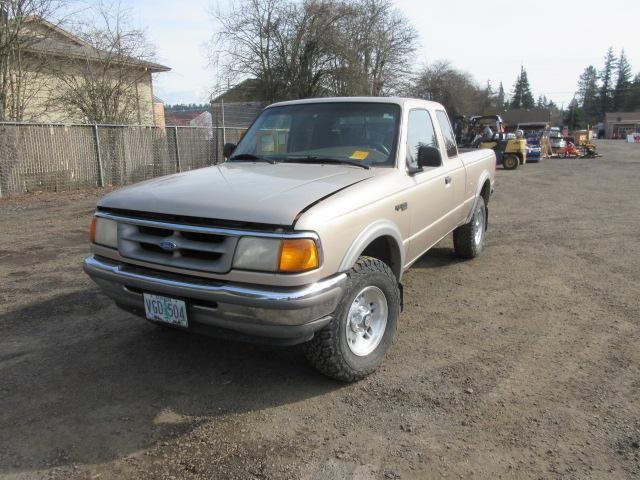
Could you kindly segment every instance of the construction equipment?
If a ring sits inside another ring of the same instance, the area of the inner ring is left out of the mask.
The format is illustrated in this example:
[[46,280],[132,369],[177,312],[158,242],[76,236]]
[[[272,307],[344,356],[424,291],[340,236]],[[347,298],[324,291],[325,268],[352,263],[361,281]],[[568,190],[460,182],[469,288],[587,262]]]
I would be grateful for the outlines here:
[[479,116],[478,115],[469,117],[467,124],[466,133],[463,143],[465,147],[477,148],[480,143],[487,134],[487,128],[491,130],[491,135],[504,132],[504,127],[502,122],[502,118],[498,115],[489,115]]
[[502,164],[503,168],[507,170],[514,170],[520,165],[524,165],[527,161],[527,144],[525,138],[508,138],[511,136],[505,133],[502,118],[498,115],[489,115],[475,118],[473,122],[473,129],[476,133],[476,137],[472,143],[477,145],[477,148],[488,148],[493,149],[496,155],[497,164]]

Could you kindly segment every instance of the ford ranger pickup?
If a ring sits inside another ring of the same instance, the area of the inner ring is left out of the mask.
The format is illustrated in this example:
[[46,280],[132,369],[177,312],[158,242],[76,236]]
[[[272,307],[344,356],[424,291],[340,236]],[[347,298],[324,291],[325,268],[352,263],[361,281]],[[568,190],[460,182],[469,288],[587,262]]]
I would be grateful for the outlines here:
[[283,345],[303,344],[310,363],[325,375],[344,381],[357,381],[376,369],[393,343],[402,306],[402,275],[416,260],[452,231],[455,253],[470,260],[482,251],[487,225],[489,203],[494,187],[496,158],[492,149],[459,153],[447,114],[440,104],[423,100],[396,98],[323,98],[276,103],[263,110],[237,145],[224,144],[225,162],[206,168],[157,178],[112,192],[99,200],[90,230],[91,255],[84,260],[84,270],[118,306],[162,326],[242,340],[258,340]]

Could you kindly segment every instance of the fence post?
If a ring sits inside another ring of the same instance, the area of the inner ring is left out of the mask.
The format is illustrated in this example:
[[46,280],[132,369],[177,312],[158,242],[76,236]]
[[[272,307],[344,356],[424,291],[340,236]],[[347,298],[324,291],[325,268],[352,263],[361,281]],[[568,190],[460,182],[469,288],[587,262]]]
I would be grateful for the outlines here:
[[181,165],[179,149],[178,136],[178,128],[176,125],[174,128],[175,149],[176,161],[176,171],[177,173],[181,172]]
[[[0,198],[2,198],[2,174],[4,170],[4,169],[0,163]],[[0,128],[4,128],[3,129],[7,126],[3,124],[0,124]],[[2,162],[3,158],[1,156],[0,158],[0,162]],[[2,143],[4,142],[0,142],[0,146],[2,146]],[[2,136],[6,138],[6,134]]]
[[98,168],[97,172],[98,176],[98,184],[100,187],[104,187],[104,177],[102,160],[101,155],[100,141],[99,136],[98,129],[98,125],[96,122],[93,126],[93,130],[95,142],[97,164]]
[[226,145],[226,136],[225,119],[224,100],[225,99],[221,99],[221,117],[222,123],[223,143],[223,147],[225,143]]

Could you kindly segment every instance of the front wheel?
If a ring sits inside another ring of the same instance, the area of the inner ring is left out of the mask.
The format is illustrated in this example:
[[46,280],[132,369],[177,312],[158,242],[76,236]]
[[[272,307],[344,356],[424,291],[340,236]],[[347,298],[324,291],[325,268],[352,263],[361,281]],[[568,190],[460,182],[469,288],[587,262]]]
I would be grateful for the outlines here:
[[502,164],[504,169],[509,170],[514,170],[518,168],[520,162],[518,157],[514,155],[507,155],[503,157],[503,159]]
[[311,341],[306,344],[306,355],[311,364],[322,373],[332,378],[347,382],[353,382],[361,379],[375,370],[383,360],[394,339],[400,310],[400,294],[397,279],[387,264],[377,259],[369,257],[360,257],[348,275],[346,292],[337,309],[331,323],[317,333]]
[[473,215],[470,222],[455,229],[453,233],[454,249],[457,255],[463,258],[471,259],[479,255],[483,247],[487,221],[487,211],[484,199],[481,195],[476,204]]

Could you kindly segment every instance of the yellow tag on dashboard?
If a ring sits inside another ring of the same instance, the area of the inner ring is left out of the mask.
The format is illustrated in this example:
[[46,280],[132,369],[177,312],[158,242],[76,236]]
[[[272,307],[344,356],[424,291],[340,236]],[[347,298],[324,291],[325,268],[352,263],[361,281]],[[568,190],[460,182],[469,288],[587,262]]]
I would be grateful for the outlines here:
[[370,152],[362,151],[356,151],[358,150],[354,151],[350,158],[350,159],[357,160],[364,160],[368,157],[369,153]]

